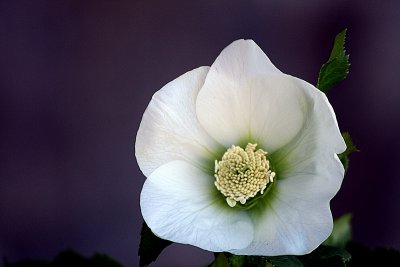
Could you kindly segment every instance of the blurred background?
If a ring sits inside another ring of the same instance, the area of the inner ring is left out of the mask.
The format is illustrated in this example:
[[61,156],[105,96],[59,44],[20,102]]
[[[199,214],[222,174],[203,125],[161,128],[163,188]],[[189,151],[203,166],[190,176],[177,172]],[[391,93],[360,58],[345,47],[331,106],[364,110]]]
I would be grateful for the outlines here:
[[[15,261],[25,258],[51,259],[62,250],[70,247],[88,257],[95,252],[107,253],[128,267],[138,265],[137,253],[142,220],[139,204],[139,195],[145,178],[138,168],[134,155],[135,136],[143,113],[153,94],[165,84],[183,73],[199,66],[212,64],[222,49],[236,39],[253,38],[280,70],[315,84],[320,67],[328,58],[335,34],[348,27],[347,49],[352,64],[348,78],[329,92],[328,96],[335,110],[342,131],[348,131],[361,152],[351,155],[350,167],[341,190],[332,201],[333,216],[353,212],[354,239],[371,247],[384,246],[400,249],[400,139],[400,1],[323,1],[319,0],[301,1],[233,0],[203,1],[104,1],[4,1],[0,3],[0,256]],[[212,260],[213,254],[190,246],[174,245],[166,249],[154,266],[203,266]]]

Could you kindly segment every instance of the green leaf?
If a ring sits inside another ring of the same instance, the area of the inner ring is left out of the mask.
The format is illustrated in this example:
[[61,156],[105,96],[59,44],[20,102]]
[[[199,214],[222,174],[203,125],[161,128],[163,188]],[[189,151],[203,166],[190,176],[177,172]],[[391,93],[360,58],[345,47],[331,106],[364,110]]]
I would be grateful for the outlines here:
[[[248,266],[247,259],[249,256],[234,255],[230,255],[227,260],[228,265],[226,266],[233,267],[237,267]],[[248,267],[253,267],[253,265],[251,265]]]
[[334,45],[331,52],[328,62],[333,60],[336,58],[345,56],[345,47],[344,49],[346,35],[347,29],[344,29],[343,31],[338,34],[335,38]]
[[150,229],[144,221],[142,226],[141,235],[141,239],[139,248],[139,252],[138,254],[140,258],[139,266],[148,266],[152,262],[156,260],[161,253],[163,249],[173,243],[162,239],[154,235]]
[[352,214],[348,213],[335,220],[334,223],[333,230],[331,234],[327,240],[323,243],[324,245],[336,247],[341,248],[345,248],[347,243],[351,240],[351,224]]
[[236,255],[235,255],[228,253],[214,253],[215,257],[215,258],[214,262],[209,265],[209,267],[245,267],[243,266],[250,267],[261,267],[268,266],[268,262],[267,262],[265,257],[259,256]]
[[346,172],[349,166],[349,161],[348,157],[351,153],[355,152],[359,152],[359,151],[354,144],[348,132],[345,132],[341,134],[346,144],[346,150],[342,153],[338,155],[339,158],[343,165],[345,169]]
[[349,72],[350,63],[349,62],[349,54],[346,55],[345,46],[344,48],[347,28],[337,35],[335,39],[333,48],[330,55],[329,60],[322,66],[320,70],[317,84],[317,88],[326,93],[328,90],[339,82],[346,78]]
[[309,254],[301,256],[290,255],[276,256],[257,256],[233,255],[229,253],[215,253],[215,261],[208,267],[290,267],[329,266],[333,267],[338,266],[344,266],[350,260],[351,256],[344,248],[339,248],[322,245]]
[[295,256],[290,255],[282,256],[272,256],[268,257],[260,256],[235,255],[228,253],[215,253],[215,261],[208,267],[303,267],[303,265],[299,259]]
[[[228,253],[218,252],[219,253],[214,253],[215,260],[210,264],[206,267],[229,267],[229,264],[228,259],[229,255]],[[225,255],[226,254],[228,255]]]
[[346,264],[351,258],[351,256],[345,249],[328,246],[321,245],[311,253],[306,255],[300,256],[299,257],[304,266],[316,266],[323,267],[327,266],[334,267],[342,267],[346,266]]
[[301,261],[295,256],[289,255],[285,255],[287,256],[281,256],[267,257],[267,261],[273,265],[271,266],[278,267],[302,267],[303,265]]

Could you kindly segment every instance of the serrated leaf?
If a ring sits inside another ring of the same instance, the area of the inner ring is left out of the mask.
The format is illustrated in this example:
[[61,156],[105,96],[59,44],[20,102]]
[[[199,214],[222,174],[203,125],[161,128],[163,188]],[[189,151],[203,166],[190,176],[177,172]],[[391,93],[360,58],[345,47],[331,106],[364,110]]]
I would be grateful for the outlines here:
[[339,82],[346,78],[349,72],[350,63],[349,62],[349,55],[346,55],[345,47],[346,29],[345,29],[336,36],[332,50],[329,58],[327,62],[322,66],[320,70],[317,84],[317,88],[325,93],[332,87]]
[[273,267],[302,267],[304,266],[300,260],[295,256],[291,255],[287,255],[285,256],[281,256],[267,257],[267,261],[271,263]]
[[333,231],[332,232],[328,239],[323,243],[324,245],[336,247],[341,248],[345,248],[346,244],[351,240],[351,224],[352,214],[349,214],[349,213],[342,216],[334,221]]
[[344,167],[344,168],[346,172],[349,166],[349,161],[348,157],[351,153],[359,151],[355,145],[354,144],[348,132],[344,132],[343,131],[342,136],[346,144],[346,150],[342,153],[338,155],[338,156]]
[[138,254],[140,258],[139,266],[143,267],[148,266],[151,262],[155,261],[164,249],[169,246],[172,242],[162,239],[154,235],[150,228],[149,228],[145,222],[142,224],[141,237]]
[[332,49],[328,62],[333,60],[336,58],[345,56],[345,48],[344,48],[346,36],[347,29],[344,29],[344,30],[337,35],[336,35],[333,48]]

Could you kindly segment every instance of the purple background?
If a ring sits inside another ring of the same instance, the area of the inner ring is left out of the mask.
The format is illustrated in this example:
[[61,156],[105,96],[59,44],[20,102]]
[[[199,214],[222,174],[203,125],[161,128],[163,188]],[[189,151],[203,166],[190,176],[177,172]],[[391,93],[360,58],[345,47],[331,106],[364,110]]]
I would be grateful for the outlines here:
[[[166,83],[185,72],[202,65],[210,65],[225,46],[239,38],[253,38],[282,71],[315,83],[320,66],[328,58],[334,36],[344,28],[348,28],[347,50],[351,55],[352,66],[349,77],[329,94],[342,131],[349,131],[361,151],[351,156],[351,166],[341,190],[331,203],[335,217],[349,211],[354,213],[354,238],[372,247],[383,245],[400,249],[400,214],[399,210],[400,174],[399,162],[400,110],[400,1],[296,1],[233,1],[144,1],[0,1],[0,257],[6,256],[12,261],[28,257],[49,259],[65,248],[73,248],[88,256],[96,251],[106,253],[128,266],[136,266],[138,261],[137,251],[142,220],[139,205],[140,191],[145,178],[138,169],[134,155],[134,141],[141,117],[153,93]],[[165,251],[154,266],[201,266],[212,260],[212,254],[190,246],[174,245]]]

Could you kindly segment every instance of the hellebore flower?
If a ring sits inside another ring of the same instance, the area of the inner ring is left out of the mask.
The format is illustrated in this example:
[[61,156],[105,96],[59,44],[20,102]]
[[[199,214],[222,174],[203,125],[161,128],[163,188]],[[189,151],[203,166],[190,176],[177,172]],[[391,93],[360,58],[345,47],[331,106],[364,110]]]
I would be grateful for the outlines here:
[[172,81],[155,93],[144,114],[137,134],[135,148],[138,163],[146,178],[140,197],[141,210],[145,221],[157,236],[175,242],[193,245],[214,252],[226,251],[238,255],[299,255],[308,253],[317,247],[330,235],[333,225],[329,202],[339,189],[345,173],[337,155],[345,150],[346,146],[339,130],[334,112],[325,95],[309,83],[283,73],[275,67],[259,47],[251,40],[237,40],[223,50],[211,67],[201,67],[188,72]]

